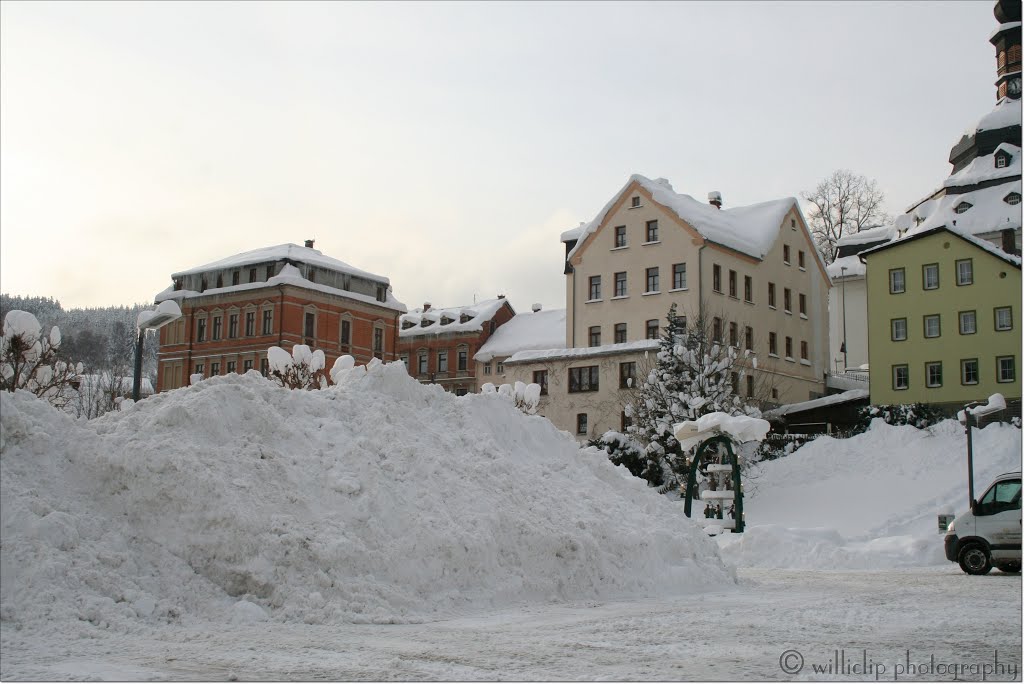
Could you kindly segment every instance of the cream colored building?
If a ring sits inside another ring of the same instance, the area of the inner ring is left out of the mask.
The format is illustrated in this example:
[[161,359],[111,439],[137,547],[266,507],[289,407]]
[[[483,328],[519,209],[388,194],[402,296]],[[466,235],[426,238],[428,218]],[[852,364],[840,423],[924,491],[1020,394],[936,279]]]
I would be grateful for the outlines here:
[[504,362],[505,381],[534,382],[539,374],[547,372],[548,394],[540,410],[559,427],[576,433],[581,439],[624,427],[622,410],[630,391],[622,374],[642,372],[651,362],[669,307],[676,303],[679,316],[718,318],[720,340],[744,350],[749,347],[757,358],[756,369],[749,363],[750,386],[742,382],[738,393],[778,404],[806,401],[825,394],[824,377],[829,365],[828,295],[830,281],[794,197],[744,207],[720,208],[721,198],[714,192],[709,204],[675,192],[667,180],[634,175],[590,223],[562,234],[567,250],[565,348],[515,353]]

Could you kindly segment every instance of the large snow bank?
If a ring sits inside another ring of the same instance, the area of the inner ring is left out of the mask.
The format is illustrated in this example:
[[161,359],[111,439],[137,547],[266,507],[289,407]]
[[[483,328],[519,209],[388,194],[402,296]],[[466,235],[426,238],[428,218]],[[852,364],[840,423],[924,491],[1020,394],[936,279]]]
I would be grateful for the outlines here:
[[[891,426],[877,419],[866,433],[842,440],[822,436],[786,457],[758,465],[745,480],[746,531],[739,535],[724,535],[719,538],[725,560],[744,566],[841,570],[945,564],[942,535],[938,533],[937,514],[948,512],[965,513],[967,506],[966,438],[963,427],[950,419],[923,431],[909,426]],[[973,431],[976,496],[998,475],[1021,468],[1021,429],[999,423]]]
[[314,623],[415,621],[536,601],[607,599],[684,593],[735,582],[710,540],[672,503],[593,449],[583,449],[543,418],[523,415],[500,393],[459,397],[411,379],[397,362],[345,375],[343,384],[312,392],[283,390],[254,372],[211,378],[189,388],[159,394],[120,413],[79,423],[26,393],[3,394],[0,427],[2,525],[0,617],[24,628],[42,629],[68,620],[128,630],[138,621],[231,621],[261,619]]

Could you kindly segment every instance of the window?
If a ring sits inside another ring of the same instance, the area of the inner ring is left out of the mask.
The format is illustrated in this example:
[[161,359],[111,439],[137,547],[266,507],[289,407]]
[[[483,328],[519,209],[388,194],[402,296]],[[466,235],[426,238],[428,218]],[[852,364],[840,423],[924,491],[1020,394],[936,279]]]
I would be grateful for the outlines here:
[[228,337],[233,339],[238,337],[239,319],[239,314],[229,314]]
[[904,293],[906,289],[905,278],[905,268],[889,269],[889,290],[890,294]]
[[892,374],[893,390],[907,390],[909,387],[909,367],[905,364],[900,365],[892,365]]
[[891,319],[891,341],[905,341],[907,338],[907,318],[897,318],[895,319]]
[[922,267],[923,273],[923,289],[928,290],[937,289],[939,286],[939,264],[927,264]]
[[978,503],[978,516],[994,515],[1001,512],[1021,509],[1021,482],[1019,478],[1011,480],[1006,480],[996,483],[982,498]]
[[217,340],[221,339],[222,331],[223,317],[219,315],[213,319],[212,339]]
[[799,268],[804,269],[805,267],[805,252],[801,250],[798,253],[798,264]]
[[956,260],[957,280],[957,286],[969,285],[973,283],[973,259]]
[[802,293],[798,295],[799,305],[799,313],[806,317],[807,313],[806,300],[806,295]]
[[646,322],[646,339],[659,339],[659,319],[651,319]]
[[269,373],[269,362],[267,358],[260,358],[260,372],[265,378]]
[[966,385],[971,385],[978,384],[979,380],[979,368],[977,359],[961,359],[961,384]]
[[[249,282],[251,283],[256,282],[257,278],[257,268],[249,268]],[[250,363],[250,369],[252,364]]]
[[462,387],[458,387],[455,391],[455,395],[458,396],[464,396],[468,394],[468,390],[466,388]]
[[801,360],[807,361],[809,359],[808,352],[808,343],[805,341],[800,341],[800,356]]
[[627,287],[627,272],[618,272],[614,274],[614,296],[619,297],[623,297],[628,294]]
[[961,335],[968,335],[977,333],[976,322],[976,312],[972,310],[973,311],[967,311],[959,312],[959,331]]
[[720,318],[714,316],[713,320],[712,341],[714,342],[721,343],[722,339],[722,322]]
[[713,264],[713,290],[720,293],[722,292],[721,275],[721,266],[717,264]]
[[588,418],[586,413],[577,414],[577,434],[582,435],[586,435],[588,432]]
[[640,202],[641,200],[640,196],[635,196],[631,198],[631,208],[635,208],[641,206]]
[[784,288],[784,295],[783,308],[786,313],[791,313],[791,290],[788,288]]
[[995,162],[995,168],[1005,168],[1007,165],[1007,159],[1006,155],[1000,155],[996,155]]
[[262,330],[262,335],[268,335],[272,334],[273,318],[273,313],[272,309],[267,309],[263,311]]
[[737,297],[737,273],[733,270],[729,270],[728,279],[729,296],[733,297]]
[[938,387],[942,387],[942,366],[941,362],[929,362],[925,364],[926,386],[930,388]]
[[437,353],[437,372],[442,373],[448,373],[448,351],[441,351]]
[[745,350],[753,350],[753,328],[749,326],[745,326]]
[[777,342],[777,336],[775,332],[769,332],[769,354],[776,356],[778,355]]
[[1011,307],[999,307],[994,309],[995,329],[997,331],[1005,331],[1012,330],[1012,311]]
[[575,367],[569,369],[569,393],[599,391],[599,366]]
[[673,289],[683,289],[687,288],[686,269],[686,263],[673,264]]
[[500,361],[499,361],[497,362],[496,363],[496,368],[495,370],[496,374],[502,374],[504,371],[504,363]]
[[483,371],[484,375],[490,375],[492,372],[492,363],[488,362],[484,364]]
[[777,388],[772,388],[771,393],[772,400],[776,400],[776,402],[779,398],[779,392]]
[[626,245],[626,226],[616,226],[614,229],[614,245],[616,248],[625,247]]
[[202,375],[204,372],[204,364],[200,363],[196,363],[194,373],[197,374]]
[[197,321],[197,342],[204,342],[206,339],[206,330],[207,318],[198,318]]
[[627,342],[627,323],[617,323],[614,328],[614,343],[618,344]]
[[792,337],[787,336],[785,339],[785,355],[787,359],[792,360],[793,352]]
[[752,277],[748,276],[744,276],[744,300],[747,302],[753,302],[752,293],[753,289],[752,282]]
[[427,353],[421,351],[418,355],[418,365],[417,372],[419,375],[423,375],[427,374],[428,370],[428,358]]
[[997,357],[996,361],[997,365],[997,382],[1002,383],[1015,382],[1015,358],[1012,356]]
[[230,361],[226,363],[226,373],[230,374],[236,372],[236,361]]
[[255,311],[251,312],[247,312],[245,315],[245,336],[255,336]]
[[315,336],[315,321],[316,317],[314,312],[306,312],[304,319],[304,336],[308,344],[312,342]]
[[649,242],[658,242],[658,221],[656,220],[646,221],[646,241]]
[[933,315],[926,315],[923,320],[924,324],[924,338],[935,338],[939,337],[941,333],[940,326],[940,314],[935,314]]
[[533,371],[533,383],[534,383],[540,386],[540,396],[548,396],[548,371],[546,370]]
[[739,374],[735,372],[730,373],[730,382],[732,394],[739,397]]
[[598,275],[589,277],[589,299],[592,301],[601,299],[601,276]]
[[409,367],[409,358],[408,354],[400,354],[399,359],[403,365],[404,366],[405,366],[407,370]]
[[384,330],[379,327],[374,327],[373,348],[373,355],[378,358],[382,358],[384,346]]
[[783,249],[783,260],[785,264],[790,265],[790,247],[788,244],[784,244]]
[[[232,274],[232,285],[239,285],[240,281],[240,272],[235,270]],[[231,372],[230,370],[227,372]]]
[[631,418],[627,415],[625,411],[622,411],[620,415],[620,432],[627,433],[628,429],[632,424]]
[[1016,205],[1021,203],[1021,193],[1012,192],[1004,197],[1004,202],[1010,205]]
[[341,319],[340,324],[340,345],[347,351],[351,343],[351,322],[346,319]]
[[738,325],[734,322],[730,322],[729,327],[729,342],[730,346],[737,347],[738,345]]
[[216,284],[216,288],[222,288],[223,286],[223,278],[221,274],[217,274]]
[[965,201],[961,201],[954,209],[955,214],[962,214],[969,210],[973,205]]
[[211,362],[211,376],[220,376],[220,362]]
[[492,320],[489,323],[489,334],[493,335],[496,329],[496,321]]
[[635,381],[636,375],[636,363],[634,362],[619,363],[619,387],[623,389],[634,387],[636,383]]
[[646,268],[646,275],[647,293],[655,293],[660,291],[659,278],[659,267]]
[[274,266],[272,263],[271,265],[267,265],[265,270],[266,278],[264,279],[268,280],[274,276]]
[[253,369],[253,359],[248,359],[243,361],[243,372],[247,372]]
[[457,355],[457,371],[466,371],[468,367],[468,350],[458,350]]
[[589,329],[589,347],[595,347],[600,346],[601,342],[601,330],[600,326],[591,326]]
[[776,292],[774,283],[768,283],[768,304],[770,308],[776,308]]
[[749,398],[754,396],[754,379],[752,374],[746,374],[746,396]]

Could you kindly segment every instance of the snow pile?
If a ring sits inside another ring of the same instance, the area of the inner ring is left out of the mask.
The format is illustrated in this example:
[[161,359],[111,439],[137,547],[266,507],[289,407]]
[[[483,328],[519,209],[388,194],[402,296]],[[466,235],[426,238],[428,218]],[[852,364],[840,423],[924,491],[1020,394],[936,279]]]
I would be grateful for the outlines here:
[[[725,560],[744,566],[838,570],[947,564],[937,524],[938,513],[967,511],[966,439],[963,427],[950,419],[923,431],[909,426],[891,426],[877,419],[866,433],[842,440],[822,436],[785,458],[760,464],[746,478],[744,503],[747,526],[744,534],[718,537]],[[976,496],[999,474],[1021,469],[1021,430],[1008,425],[997,423],[973,432]]]
[[157,395],[126,410],[87,422],[73,420],[24,392],[0,396],[0,437],[2,525],[0,617],[25,629],[46,629],[83,622],[130,631],[137,622],[267,621],[312,623],[416,621],[537,601],[609,599],[679,594],[735,582],[713,543],[672,503],[609,462],[599,449],[582,449],[543,418],[523,415],[503,394],[456,396],[409,378],[401,363],[337,369],[343,384],[316,392],[281,389],[254,372],[210,378],[194,386]]

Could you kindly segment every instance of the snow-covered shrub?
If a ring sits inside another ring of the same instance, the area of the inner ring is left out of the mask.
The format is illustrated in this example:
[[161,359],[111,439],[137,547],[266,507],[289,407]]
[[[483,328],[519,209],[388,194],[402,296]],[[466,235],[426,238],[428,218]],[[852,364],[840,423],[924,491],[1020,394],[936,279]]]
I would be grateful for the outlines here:
[[311,351],[308,345],[295,345],[290,353],[279,347],[275,346],[268,349],[269,377],[287,388],[309,390],[327,388],[328,381],[324,371],[326,363],[325,355],[322,350]]
[[881,418],[889,425],[910,425],[923,430],[947,418],[940,409],[928,404],[915,403],[913,404],[867,406],[860,409],[858,421],[853,430],[854,435],[865,432],[874,418]]
[[615,431],[608,431],[598,438],[590,440],[586,445],[597,447],[604,450],[613,464],[625,466],[633,476],[647,480],[650,485],[662,484],[658,480],[661,476],[661,466],[658,460],[650,458],[643,446],[626,435]]
[[503,384],[497,388],[491,383],[485,383],[481,388],[481,393],[485,394],[496,393],[511,400],[517,408],[528,415],[535,415],[539,403],[541,388],[539,384],[533,383],[527,384],[517,380],[514,384]]
[[11,392],[17,389],[25,389],[46,400],[57,408],[64,408],[75,394],[73,384],[82,369],[58,358],[61,336],[59,328],[55,326],[45,336],[36,317],[30,313],[13,309],[5,316],[0,343],[0,390]]

